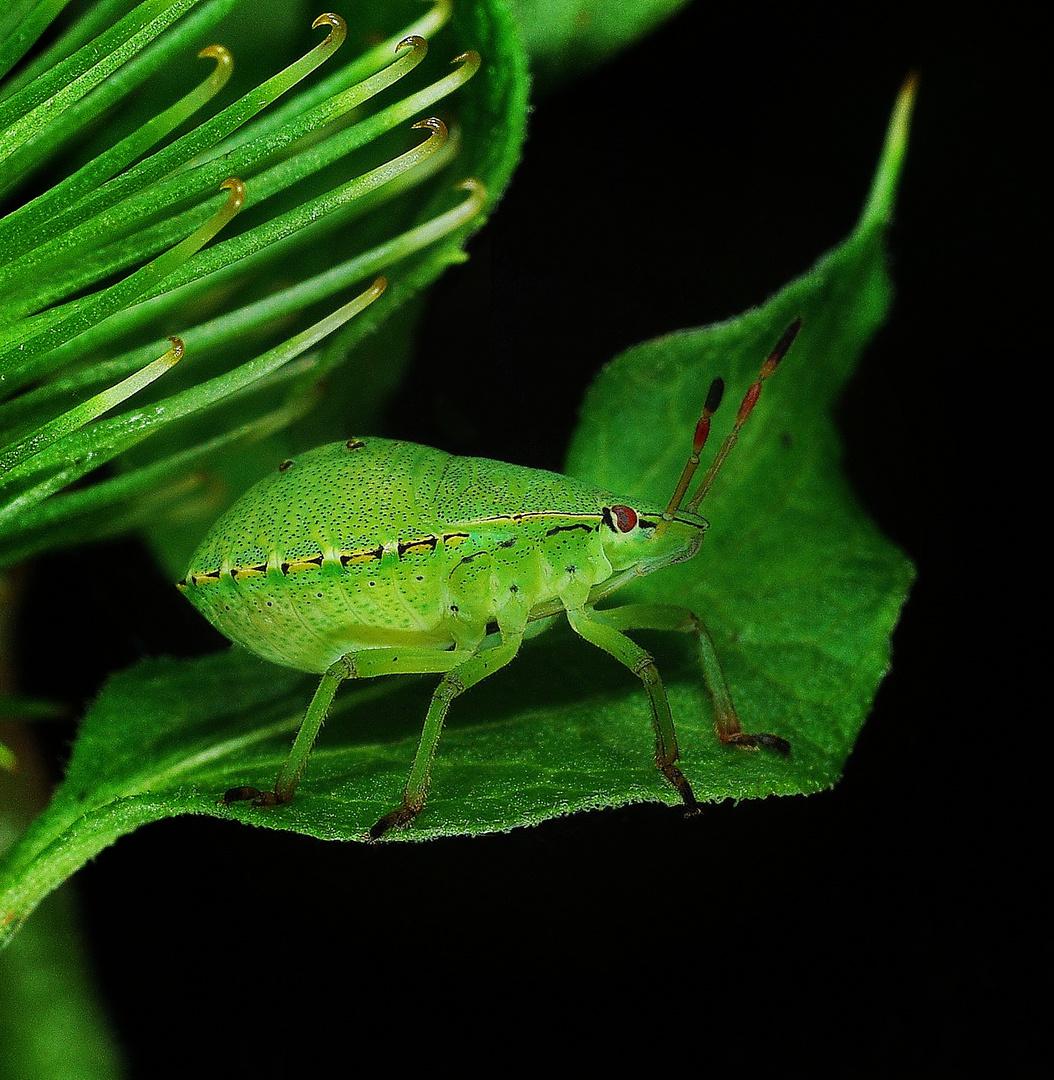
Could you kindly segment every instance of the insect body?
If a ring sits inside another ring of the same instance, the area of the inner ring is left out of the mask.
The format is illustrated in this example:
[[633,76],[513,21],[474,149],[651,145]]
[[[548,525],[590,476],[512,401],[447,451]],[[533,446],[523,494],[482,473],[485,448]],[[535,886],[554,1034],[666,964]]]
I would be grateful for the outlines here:
[[788,749],[782,738],[743,732],[708,634],[700,618],[687,609],[658,604],[631,604],[599,611],[595,605],[631,579],[693,557],[709,525],[696,511],[756,402],[764,379],[771,375],[801,326],[799,319],[784,335],[748,391],[734,426],[690,501],[684,502],[723,387],[715,379],[695,434],[692,453],[667,507],[631,505],[608,492],[560,475],[476,458],[462,458],[407,442],[367,437],[326,445],[283,463],[242,497],[214,525],[196,552],[181,587],[195,606],[225,635],[267,660],[323,676],[273,789],[233,788],[224,800],[250,800],[262,807],[291,800],[334,694],[343,679],[414,673],[440,673],[400,806],[373,825],[371,837],[408,822],[422,809],[444,719],[454,698],[513,659],[525,637],[564,613],[576,633],[618,659],[641,679],[650,697],[656,741],[655,762],[691,811],[698,809],[689,784],[677,765],[678,748],[667,696],[653,659],[624,633],[634,629],[672,629],[693,634],[714,705],[716,730],[722,741],[748,748]]

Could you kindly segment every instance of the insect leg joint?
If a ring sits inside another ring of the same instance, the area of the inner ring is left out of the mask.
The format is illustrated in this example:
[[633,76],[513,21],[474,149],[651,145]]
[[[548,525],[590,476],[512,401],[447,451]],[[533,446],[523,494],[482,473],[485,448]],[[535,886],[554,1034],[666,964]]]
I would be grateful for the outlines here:
[[358,677],[358,670],[353,654],[349,653],[341,656],[329,669],[327,674],[342,680],[349,679],[354,679]]

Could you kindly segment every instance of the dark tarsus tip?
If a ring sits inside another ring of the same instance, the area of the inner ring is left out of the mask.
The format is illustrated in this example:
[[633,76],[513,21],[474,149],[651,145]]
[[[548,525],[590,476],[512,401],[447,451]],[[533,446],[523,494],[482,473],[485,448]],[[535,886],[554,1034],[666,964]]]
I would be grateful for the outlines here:
[[773,734],[759,734],[754,736],[758,745],[766,749],[773,750],[788,758],[791,754],[791,747],[789,742],[781,737]]
[[227,790],[223,796],[221,801],[223,805],[230,806],[233,802],[252,801],[259,797],[261,794],[260,790],[250,786],[239,786]]

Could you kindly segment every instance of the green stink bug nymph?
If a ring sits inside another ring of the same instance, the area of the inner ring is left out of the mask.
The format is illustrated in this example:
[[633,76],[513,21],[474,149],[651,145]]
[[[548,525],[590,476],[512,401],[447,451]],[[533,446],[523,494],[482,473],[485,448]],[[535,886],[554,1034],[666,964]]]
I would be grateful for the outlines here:
[[246,493],[216,522],[199,547],[180,586],[196,608],[229,638],[269,661],[323,676],[272,789],[233,787],[223,799],[270,807],[292,799],[335,691],[343,680],[393,674],[440,673],[400,803],[369,830],[372,839],[411,821],[422,810],[445,716],[453,699],[514,659],[523,641],[564,614],[577,634],[616,658],[640,678],[650,698],[655,736],[655,765],[678,791],[689,813],[699,810],[690,785],[678,766],[677,741],[667,694],[653,658],[625,634],[634,629],[676,630],[693,635],[714,708],[716,733],[723,742],[749,749],[790,749],[780,736],[743,732],[709,634],[697,614],[676,605],[637,603],[598,610],[596,604],[635,577],[684,561],[697,553],[709,524],[697,512],[762,391],[802,325],[799,318],[785,332],[746,393],[734,423],[695,493],[684,502],[723,391],[721,380],[714,380],[695,433],[691,454],[667,507],[633,505],[601,489],[557,474],[476,458],[462,458],[412,443],[367,437],[322,446],[283,463]]

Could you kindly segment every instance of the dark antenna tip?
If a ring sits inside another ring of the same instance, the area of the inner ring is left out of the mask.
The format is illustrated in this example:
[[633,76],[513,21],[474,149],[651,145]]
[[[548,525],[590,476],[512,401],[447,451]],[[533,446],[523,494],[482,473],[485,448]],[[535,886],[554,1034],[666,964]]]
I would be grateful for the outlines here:
[[803,316],[797,316],[784,332],[777,344],[773,350],[773,355],[782,358],[788,351],[802,328],[804,321]]
[[713,414],[718,408],[722,400],[724,392],[724,381],[719,377],[713,380],[710,386],[704,405],[704,411]]

